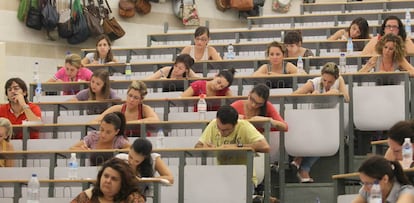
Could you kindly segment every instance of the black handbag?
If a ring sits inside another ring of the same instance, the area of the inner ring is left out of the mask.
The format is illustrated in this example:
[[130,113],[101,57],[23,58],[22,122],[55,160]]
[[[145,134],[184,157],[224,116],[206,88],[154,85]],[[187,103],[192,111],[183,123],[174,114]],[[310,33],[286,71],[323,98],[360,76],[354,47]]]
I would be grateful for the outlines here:
[[29,3],[29,9],[27,15],[26,22],[26,26],[33,29],[40,30],[41,30],[42,26],[42,15],[41,10],[37,7],[32,6],[32,0],[30,0]]
[[83,14],[82,6],[80,2],[80,0],[75,0],[72,7],[73,9],[71,21],[73,34],[68,39],[67,37],[67,42],[70,44],[77,44],[86,41],[90,35],[90,33],[85,16]]
[[49,31],[53,30],[56,28],[59,21],[59,15],[56,8],[56,0],[53,0],[53,2],[52,4],[52,0],[47,0],[42,10],[42,23],[44,28]]

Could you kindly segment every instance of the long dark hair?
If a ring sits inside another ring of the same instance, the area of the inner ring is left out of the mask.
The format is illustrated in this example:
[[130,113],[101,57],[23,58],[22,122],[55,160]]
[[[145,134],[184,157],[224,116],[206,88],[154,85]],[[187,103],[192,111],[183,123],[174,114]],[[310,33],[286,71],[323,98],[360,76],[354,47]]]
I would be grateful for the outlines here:
[[259,116],[265,116],[267,112],[267,104],[266,106],[269,96],[269,87],[264,84],[258,84],[249,92],[252,93],[256,93],[259,97],[264,99],[264,103],[260,108],[259,112]]
[[[113,61],[114,56],[113,55],[111,45],[112,43],[108,36],[104,34],[97,36],[96,47],[101,40],[106,40],[108,44],[109,48],[108,52],[105,58],[104,63],[107,63]],[[94,58],[97,62],[98,61],[100,57],[99,58],[99,53],[97,49],[96,48]]]
[[102,166],[102,167],[98,173],[96,182],[96,186],[92,189],[92,200],[98,200],[98,198],[104,195],[100,188],[101,178],[106,168],[111,168],[119,173],[121,178],[121,187],[119,191],[114,197],[114,201],[116,202],[125,201],[131,193],[135,192],[139,192],[138,183],[137,179],[136,179],[132,170],[129,166],[125,161],[118,158],[111,158],[111,159],[105,162]]
[[231,86],[233,81],[235,72],[236,72],[234,68],[231,68],[227,70],[221,70],[217,75],[217,77],[221,77],[220,76],[225,78],[228,82],[229,83],[227,87]]
[[395,16],[391,15],[393,16],[388,16],[383,22],[381,26],[380,35],[380,36],[384,36],[385,27],[388,20],[396,20],[398,22],[398,26],[399,30],[398,34],[405,42],[407,35],[402,22],[397,16]]
[[119,130],[116,136],[121,136],[128,137],[124,134],[126,123],[126,119],[123,113],[121,112],[113,112],[108,114],[107,114],[103,117],[102,122],[105,122],[109,124],[113,125],[116,130]]
[[369,39],[369,25],[366,19],[362,17],[358,17],[352,21],[350,25],[346,30],[349,34],[350,35],[350,33],[349,33],[352,25],[357,25],[360,31],[360,35],[356,38],[359,39]]
[[[92,77],[90,78],[95,77],[101,79],[104,83],[104,84],[101,90],[101,94],[103,95],[104,99],[110,99],[110,87],[111,89],[109,75],[110,75],[108,71],[103,69],[99,69],[95,71],[94,70]],[[93,92],[91,86],[89,86],[89,100],[96,100],[96,93]]]
[[141,155],[145,157],[145,159],[137,166],[136,170],[137,174],[141,177],[153,177],[154,173],[153,165],[153,161],[151,155],[152,150],[152,146],[151,142],[147,139],[143,138],[139,138],[135,140],[131,146],[131,150],[132,148],[136,153]]
[[404,143],[404,138],[411,138],[411,142],[414,142],[414,121],[410,120],[408,121],[400,121],[393,125],[389,130],[387,134],[389,139],[390,139],[401,145]]
[[410,181],[409,180],[403,171],[402,167],[401,166],[398,161],[389,161],[384,158],[381,156],[376,155],[371,157],[364,161],[358,170],[358,172],[363,173],[368,176],[375,179],[379,180],[382,179],[386,174],[389,178],[389,182],[393,183],[392,182],[396,179],[401,185],[411,185]]

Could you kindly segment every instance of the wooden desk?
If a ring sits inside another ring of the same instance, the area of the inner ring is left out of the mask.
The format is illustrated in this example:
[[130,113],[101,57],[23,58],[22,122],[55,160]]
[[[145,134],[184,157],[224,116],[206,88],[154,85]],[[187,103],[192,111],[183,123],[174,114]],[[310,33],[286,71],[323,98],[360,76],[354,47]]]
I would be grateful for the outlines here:
[[[252,202],[252,189],[253,163],[254,151],[249,147],[245,147],[241,148],[191,148],[169,149],[154,149],[154,152],[160,153],[163,158],[179,157],[179,176],[178,180],[179,194],[178,193],[179,202],[184,202],[184,180],[185,176],[184,172],[184,168],[186,164],[186,158],[196,157],[200,157],[204,158],[209,157],[216,157],[218,153],[227,153],[232,155],[230,156],[238,156],[242,155],[247,157],[246,170],[247,177],[246,178],[246,198],[247,202]],[[0,152],[1,158],[13,158],[13,159],[26,157],[35,158],[41,158],[47,156],[51,158],[51,161],[55,161],[56,156],[70,157],[70,153],[86,154],[96,152],[110,152],[114,153],[125,152],[128,150],[102,150],[80,151],[62,150],[60,151],[24,151],[4,152]],[[50,180],[41,182],[55,184],[60,182],[81,184],[93,182],[92,180]],[[14,186],[17,192],[21,191],[21,184],[27,182],[27,180],[16,182]],[[54,168],[50,166],[50,179],[54,179]],[[49,187],[49,195],[53,197],[53,188]],[[15,182],[9,181],[0,182],[1,183],[10,184]],[[156,195],[153,196],[158,196],[159,192],[154,191]],[[20,197],[18,193],[14,197]],[[159,201],[155,197],[154,202]],[[154,181],[158,184],[160,181]],[[147,181],[152,182],[152,179]],[[270,188],[270,181],[268,186]],[[269,176],[266,177],[270,180]]]

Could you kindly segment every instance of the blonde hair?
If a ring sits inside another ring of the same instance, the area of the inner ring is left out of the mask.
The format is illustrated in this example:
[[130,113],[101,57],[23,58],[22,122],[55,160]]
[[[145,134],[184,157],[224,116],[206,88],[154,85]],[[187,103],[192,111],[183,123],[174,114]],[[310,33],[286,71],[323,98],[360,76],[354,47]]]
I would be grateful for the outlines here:
[[128,88],[128,89],[127,93],[128,92],[132,89],[133,89],[140,92],[141,97],[143,100],[146,95],[147,95],[148,91],[147,93],[147,88],[146,84],[142,81],[132,81],[132,82]]
[[70,65],[74,66],[79,69],[81,66],[81,57],[77,54],[70,54],[65,57],[65,63],[69,63]]
[[395,60],[399,62],[405,57],[405,44],[403,40],[400,36],[390,33],[383,36],[382,36],[381,40],[377,43],[375,48],[377,53],[381,55],[382,55],[383,48],[387,42],[393,42],[395,46],[394,55],[393,60]]
[[339,70],[338,66],[334,63],[333,62],[329,62],[327,63],[323,66],[323,67],[321,71],[321,74],[329,74],[333,76],[334,76],[335,79],[338,79],[339,75]]
[[6,118],[0,117],[0,127],[2,127],[6,128],[6,136],[5,140],[8,141],[9,141],[12,136],[13,131],[12,129],[12,125],[10,121]]

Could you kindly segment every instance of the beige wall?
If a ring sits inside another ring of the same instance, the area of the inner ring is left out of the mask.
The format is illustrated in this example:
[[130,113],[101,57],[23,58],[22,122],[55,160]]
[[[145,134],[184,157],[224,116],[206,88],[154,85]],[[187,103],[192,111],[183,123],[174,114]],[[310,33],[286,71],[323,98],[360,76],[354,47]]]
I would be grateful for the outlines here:
[[[17,9],[20,1],[14,0],[0,0],[0,41],[5,42],[5,56],[0,56],[1,63],[0,64],[2,79],[1,87],[5,86],[3,78],[8,78],[17,76],[22,78],[27,82],[32,81],[32,65],[36,60],[40,65],[41,80],[46,80],[53,75],[57,66],[62,64],[64,55],[69,50],[74,53],[80,53],[80,48],[93,48],[95,43],[94,39],[90,39],[86,42],[75,46],[67,44],[63,38],[56,41],[48,41],[43,31],[38,31],[27,28],[24,24],[17,19]],[[149,33],[162,33],[164,21],[169,23],[170,32],[178,31],[186,29],[194,30],[194,27],[186,28],[181,25],[179,20],[172,14],[171,0],[161,4],[152,3],[152,10],[150,14],[143,16],[138,15],[129,19],[123,19],[117,16],[117,4],[118,0],[108,0],[118,20],[127,33],[124,37],[114,42],[114,47],[133,47],[146,46],[146,35]],[[247,26],[237,18],[237,12],[230,10],[225,12],[221,12],[216,9],[214,0],[195,0],[199,8],[199,12],[203,26],[207,19],[210,23],[211,30],[218,29],[241,27],[243,28]],[[299,14],[300,0],[293,0],[291,10],[287,15]],[[267,0],[263,11],[264,15],[279,15],[271,11],[271,4],[272,0]],[[318,0],[321,1],[329,1],[327,0]]]

